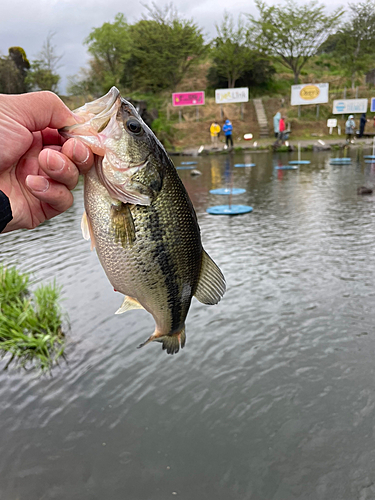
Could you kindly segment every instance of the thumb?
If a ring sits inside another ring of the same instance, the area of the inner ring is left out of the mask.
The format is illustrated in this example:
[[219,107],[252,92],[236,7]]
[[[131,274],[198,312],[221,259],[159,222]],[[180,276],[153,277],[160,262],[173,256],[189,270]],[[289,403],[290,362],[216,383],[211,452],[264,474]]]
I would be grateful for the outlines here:
[[32,132],[40,131],[48,127],[56,129],[75,124],[81,121],[63,102],[54,92],[45,91],[16,95],[3,95],[0,104],[0,111],[12,118]]

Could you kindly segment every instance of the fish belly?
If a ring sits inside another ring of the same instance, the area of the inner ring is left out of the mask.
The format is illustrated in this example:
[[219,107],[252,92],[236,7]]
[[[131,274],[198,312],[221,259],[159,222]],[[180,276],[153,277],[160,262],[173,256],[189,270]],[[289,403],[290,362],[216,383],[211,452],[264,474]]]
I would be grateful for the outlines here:
[[130,207],[131,217],[134,223],[134,240],[130,241],[119,240],[113,232],[113,207],[116,201],[111,198],[105,188],[100,182],[94,168],[85,177],[85,208],[92,230],[98,257],[107,276],[115,290],[134,298],[154,317],[159,332],[170,335],[182,329],[198,280],[201,262],[201,244],[198,229],[195,239],[190,227],[180,229],[181,215],[173,206],[170,217],[164,212],[168,208],[166,203],[147,206],[134,205]]

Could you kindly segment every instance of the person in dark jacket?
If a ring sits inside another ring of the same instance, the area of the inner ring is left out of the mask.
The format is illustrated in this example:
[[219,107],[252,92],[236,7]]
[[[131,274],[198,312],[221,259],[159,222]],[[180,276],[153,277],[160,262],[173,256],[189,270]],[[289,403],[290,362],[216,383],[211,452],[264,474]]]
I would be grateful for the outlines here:
[[232,135],[233,127],[229,119],[228,118],[225,122],[225,123],[222,128],[223,131],[225,135],[226,142],[226,146],[228,147],[230,142],[231,147],[233,147],[233,142]]
[[366,113],[363,113],[360,118],[359,133],[359,138],[363,137],[364,133],[364,130],[367,122]]
[[76,139],[64,140],[58,132],[59,128],[81,122],[53,92],[35,92],[27,94],[11,95],[0,94],[0,233],[22,228],[30,229],[68,209],[72,205],[73,197],[71,190],[76,186],[80,172],[86,174],[93,164],[93,153],[89,148]]

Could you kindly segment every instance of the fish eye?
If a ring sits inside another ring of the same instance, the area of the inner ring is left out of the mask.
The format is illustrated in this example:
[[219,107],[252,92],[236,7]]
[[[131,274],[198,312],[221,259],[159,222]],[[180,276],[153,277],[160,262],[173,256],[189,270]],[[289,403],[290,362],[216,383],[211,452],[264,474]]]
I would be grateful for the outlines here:
[[126,126],[131,133],[136,135],[140,135],[143,131],[143,128],[139,121],[134,118],[130,118],[126,123]]

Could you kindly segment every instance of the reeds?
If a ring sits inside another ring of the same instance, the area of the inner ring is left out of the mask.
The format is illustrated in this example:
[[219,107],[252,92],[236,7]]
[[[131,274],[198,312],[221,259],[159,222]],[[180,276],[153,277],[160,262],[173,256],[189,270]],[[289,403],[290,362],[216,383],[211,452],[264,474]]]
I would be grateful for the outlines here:
[[30,278],[28,274],[19,272],[15,267],[7,267],[0,264],[0,358],[9,354],[9,359],[5,367],[7,369],[12,361],[25,368],[38,368],[44,371],[50,369],[64,353],[64,334],[62,330],[62,314],[59,303],[61,288],[54,283],[50,285],[39,285],[32,294],[29,290],[29,282]]

